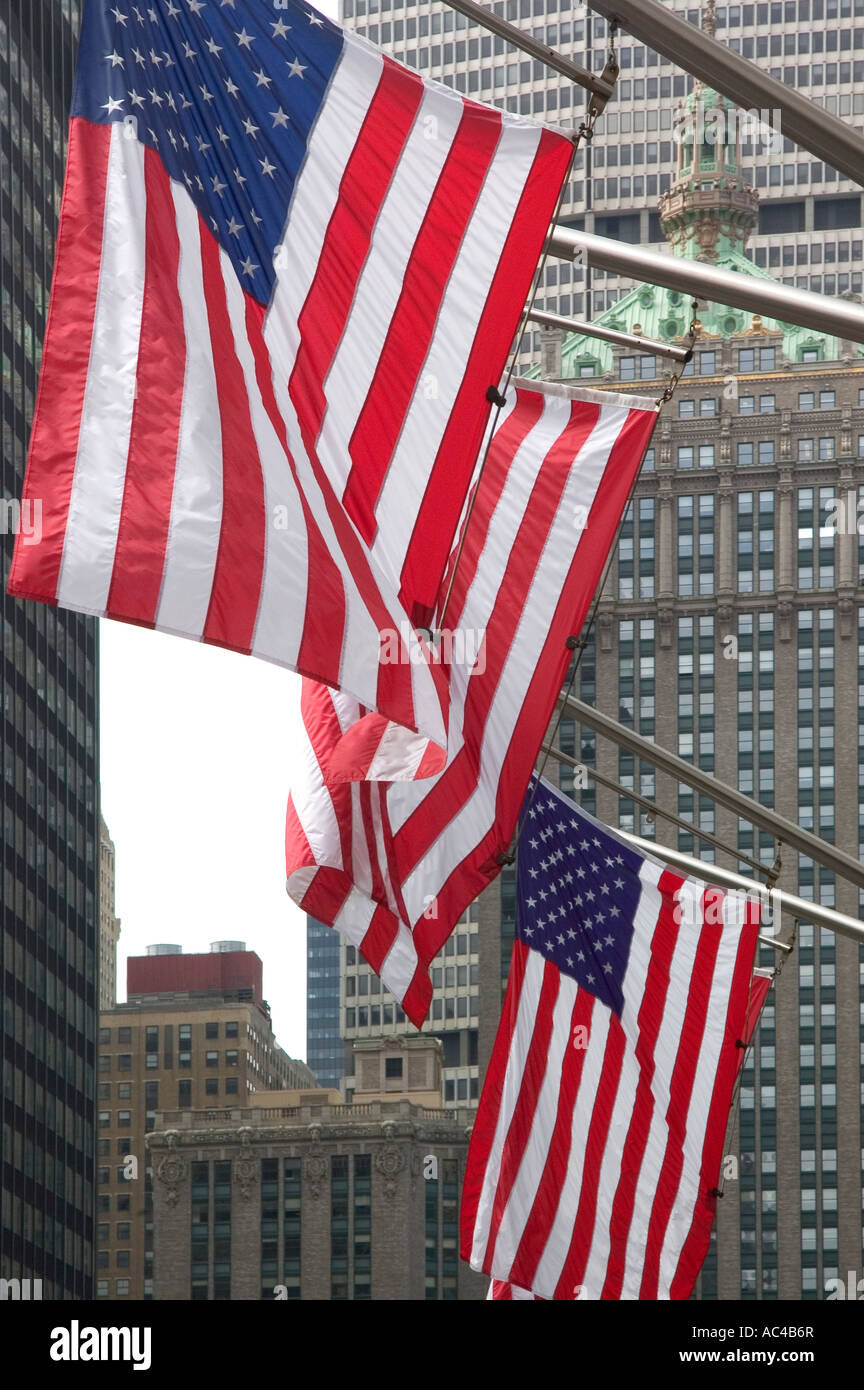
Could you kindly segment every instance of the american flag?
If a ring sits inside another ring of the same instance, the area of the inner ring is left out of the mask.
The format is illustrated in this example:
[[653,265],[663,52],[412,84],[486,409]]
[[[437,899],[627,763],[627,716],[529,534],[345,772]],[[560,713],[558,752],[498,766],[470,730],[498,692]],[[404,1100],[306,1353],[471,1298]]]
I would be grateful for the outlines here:
[[[657,417],[656,404],[640,398],[518,381],[509,391],[481,474],[455,574],[448,568],[441,593],[453,582],[444,628],[464,640],[461,653],[454,639],[448,673],[450,718],[446,769],[424,781],[375,782],[348,778],[385,778],[399,768],[380,716],[377,739],[356,701],[313,682],[304,682],[298,726],[304,771],[293,783],[287,826],[288,891],[318,921],[336,926],[359,949],[418,1027],[427,1013],[432,990],[428,967],[465,909],[500,871],[538,750],[571,656],[567,643],[582,627]],[[345,747],[359,726],[368,733],[353,762]]]
[[[731,1098],[740,1063],[771,981],[752,972],[759,922],[759,902],[675,873],[659,859],[643,854],[542,780],[529,795],[518,851],[516,936],[505,1003],[472,1137],[462,1198],[462,1256],[476,1269],[543,1299],[626,1300],[687,1299],[708,1248]],[[521,1296],[493,1287],[491,1297]]]
[[[42,502],[42,543],[17,546],[9,588],[12,593],[253,653],[351,692],[363,704],[444,743],[441,684],[423,661],[379,662],[380,632],[423,617],[438,590],[490,410],[486,390],[498,383],[573,150],[568,138],[467,99],[406,69],[296,0],[140,0],[87,0],[81,38],[54,283],[24,495]],[[405,647],[421,653],[409,624]]]

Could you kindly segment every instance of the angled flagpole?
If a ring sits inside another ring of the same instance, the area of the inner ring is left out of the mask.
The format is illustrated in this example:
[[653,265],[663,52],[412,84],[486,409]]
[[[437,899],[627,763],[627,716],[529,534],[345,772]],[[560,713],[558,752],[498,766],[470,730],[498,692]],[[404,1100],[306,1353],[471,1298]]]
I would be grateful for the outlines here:
[[682,257],[646,249],[639,245],[627,244],[582,231],[556,226],[548,242],[549,253],[559,258],[573,260],[670,289],[684,292],[692,297],[775,317],[781,322],[792,323],[854,342],[864,343],[864,307],[854,301],[830,297],[784,285],[763,275],[746,275]]
[[659,0],[590,0],[590,8],[696,77],[744,109],[779,114],[779,133],[859,184],[864,186],[864,137],[851,124],[847,124],[792,87],[785,85],[704,31],[692,25]]
[[808,857],[859,888],[864,888],[864,865],[828,842],[802,829],[798,825],[681,758],[677,755],[620,724],[616,720],[572,696],[565,696],[558,702],[568,715],[649,763],[658,770],[691,787],[741,818],[773,835],[791,849]]
[[541,326],[561,329],[566,332],[591,337],[633,350],[663,357],[683,365],[691,359],[694,350],[691,346],[669,344],[614,330],[598,324],[582,322],[551,313],[532,310],[527,313],[528,320]]

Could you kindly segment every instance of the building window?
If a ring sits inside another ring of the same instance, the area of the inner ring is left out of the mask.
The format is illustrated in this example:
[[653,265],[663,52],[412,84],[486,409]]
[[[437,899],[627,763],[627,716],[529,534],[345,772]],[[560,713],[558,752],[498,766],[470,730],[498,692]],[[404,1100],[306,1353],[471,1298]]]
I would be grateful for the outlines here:
[[182,1108],[191,1106],[191,1080],[180,1080],[178,1083],[178,1108]]
[[815,395],[813,391],[807,391],[803,392],[799,392],[798,399],[798,409],[802,411],[814,410],[815,400]]
[[236,1038],[239,1036],[238,1025],[238,1021],[227,1021],[225,1024],[225,1034],[226,1038]]
[[237,1077],[230,1077],[225,1080],[225,1090],[226,1094],[238,1094],[239,1088]]
[[205,1094],[210,1095],[218,1095],[218,1078],[205,1078]]
[[205,1025],[205,1035],[206,1039],[214,1039],[219,1037],[219,1022],[209,1021]]
[[130,1291],[130,1280],[127,1278],[118,1278],[115,1282],[116,1295],[122,1297],[128,1296]]
[[218,1065],[219,1054],[218,1051],[206,1051],[205,1056],[205,1063],[207,1067],[214,1067]]
[[131,1071],[132,1061],[131,1054],[119,1054],[117,1058],[118,1064],[118,1069],[121,1071]]
[[118,1042],[121,1044],[130,1044],[132,1040],[131,1033],[131,1027],[126,1026],[118,1028]]
[[225,1055],[225,1064],[228,1066],[238,1066],[238,1050],[226,1050]]
[[761,394],[759,400],[759,413],[774,413],[776,410],[776,398],[774,394]]
[[127,1110],[119,1110],[117,1113],[117,1123],[118,1127],[130,1127],[131,1123],[131,1112]]
[[385,1059],[385,1076],[388,1078],[401,1078],[403,1074],[403,1059],[400,1057],[389,1057]]
[[103,1027],[99,1029],[98,1038],[99,1044],[106,1044],[111,1042],[111,1029]]
[[821,390],[819,394],[819,405],[820,409],[832,409],[836,407],[836,392],[832,389],[827,390]]
[[739,466],[748,466],[753,464],[754,458],[754,446],[752,442],[748,441],[743,441],[738,443],[737,448],[737,461]]
[[755,397],[752,395],[739,396],[739,414],[752,414],[755,410]]

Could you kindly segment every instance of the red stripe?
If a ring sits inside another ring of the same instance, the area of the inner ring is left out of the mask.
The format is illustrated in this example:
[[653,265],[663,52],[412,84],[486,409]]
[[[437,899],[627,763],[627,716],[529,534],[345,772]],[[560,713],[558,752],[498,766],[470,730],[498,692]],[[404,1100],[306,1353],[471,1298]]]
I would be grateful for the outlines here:
[[345,591],[341,573],[323,537],[298,479],[296,464],[288,444],[285,422],[277,406],[273,387],[271,361],[263,339],[261,307],[251,296],[245,295],[247,337],[253,353],[258,387],[265,410],[285,453],[304,520],[307,571],[306,606],[302,638],[298,651],[297,671],[316,680],[333,683],[334,665],[337,673],[345,626]]
[[286,868],[288,876],[302,868],[315,865],[315,858],[294,805],[293,798],[289,795],[286,811],[286,829],[285,833],[286,853]]
[[704,925],[704,902],[702,903],[703,923],[688,986],[688,1000],[670,1084],[670,1097],[666,1115],[667,1140],[663,1163],[649,1221],[640,1299],[656,1300],[658,1296],[660,1259],[664,1240],[684,1165],[684,1147],[687,1131],[687,1121],[710,998],[721,934],[717,927]]
[[[470,680],[465,703],[463,745],[444,774],[401,828],[396,837],[397,860],[404,875],[419,862],[475,789],[479,778],[483,733],[529,593],[530,581],[542,561],[548,536],[559,521],[559,508],[573,458],[594,428],[599,412],[598,406],[582,406],[550,447],[540,467],[514,541],[487,627],[486,640],[487,666],[482,680]],[[418,955],[426,962],[436,954],[447,934],[447,919],[419,924],[414,932]],[[536,742],[523,786],[514,795],[512,809],[514,821],[523,797],[534,758],[548,720],[548,712],[541,726],[539,712],[532,711],[532,728],[536,726]],[[481,516],[485,517],[493,510],[497,498],[477,497]],[[559,687],[550,685],[543,690],[550,712]],[[469,566],[479,563],[473,539],[465,561]],[[569,656],[562,643],[560,661]]]
[[[547,398],[537,391],[516,390],[516,404],[493,435],[468,525],[470,529],[456,567],[447,608],[447,624],[450,629],[458,628],[468,592],[474,581],[493,518],[515,458],[532,430],[542,419]],[[450,566],[441,590],[446,595],[450,576]],[[455,545],[450,561],[455,564],[458,551]]]
[[[756,908],[757,922],[742,927],[733,975],[723,1040],[712,1096],[703,1148],[698,1197],[691,1228],[683,1245],[676,1272],[670,1286],[670,1299],[688,1299],[707,1253],[717,1200],[709,1195],[718,1182],[731,1101],[736,1077],[744,1057],[744,1050],[736,1046],[746,1033],[752,1001],[750,997],[753,965],[757,941],[759,908]],[[759,988],[760,1006],[767,992]],[[726,931],[737,930],[727,926]]]
[[386,891],[379,863],[377,843],[372,808],[372,788],[368,782],[359,782],[356,794],[359,799],[372,880],[371,894],[375,901],[383,903],[386,901]]
[[[630,414],[612,450],[556,608],[548,623],[548,636],[524,696],[512,738],[498,778],[495,817],[487,832],[459,863],[438,892],[439,920],[437,933],[415,929],[415,941],[421,961],[427,965],[448,935],[446,923],[456,923],[467,905],[501,872],[497,854],[509,847],[526,788],[571,654],[566,647],[567,636],[580,630],[604,566],[609,547],[657,416],[636,410]],[[520,614],[514,600],[515,612],[500,611],[500,603],[487,630],[487,652],[498,655],[498,663],[489,662],[483,682],[471,684],[465,713],[463,749],[416,811],[399,830],[396,839],[398,862],[404,875],[431,850],[473,791],[479,775],[483,734],[490,702],[474,698],[477,686],[488,687],[494,666],[500,666],[509,637],[497,627],[515,629]],[[524,594],[527,566],[510,559],[505,584]],[[530,503],[523,523],[533,530]],[[512,556],[524,555],[518,539]],[[570,524],[570,518],[561,518],[559,524]]]
[[263,575],[267,521],[262,472],[250,414],[248,395],[241,365],[236,355],[217,243],[201,223],[202,280],[208,315],[213,365],[220,412],[222,451],[222,514],[219,542],[203,641],[248,653],[251,649]]
[[460,1217],[461,1258],[470,1261],[479,1202],[496,1130],[504,1081],[518,1013],[528,955],[527,949],[518,938],[514,942],[506,995],[501,1017],[486,1075],[480,1104],[472,1132],[463,1184]]
[[581,1082],[587,1048],[575,1047],[574,1034],[576,1027],[585,1027],[590,1034],[595,998],[588,990],[581,989],[577,994],[571,1016],[567,1045],[563,1059],[556,1117],[546,1160],[533,1203],[510,1272],[512,1281],[521,1287],[530,1289],[553,1227],[567,1174],[571,1147],[573,1114]]
[[375,910],[360,947],[362,954],[371,967],[380,974],[384,962],[398,934],[399,923],[390,909],[380,904],[375,909]]
[[[519,1064],[520,1088],[502,1150],[483,1269],[489,1273],[494,1265],[496,1243],[501,1222],[524,1156],[547,1067],[556,1004],[561,980],[560,972],[551,962],[545,961],[543,968],[543,981],[535,1012],[532,1031],[523,1065],[519,1050],[511,1060]],[[523,1018],[522,1029],[529,1027],[529,1021]],[[517,1021],[517,1034],[521,1031]]]
[[[441,304],[467,228],[501,135],[501,115],[477,107],[465,108],[405,270],[400,297],[391,321],[374,376],[349,444],[352,465],[343,495],[344,504],[367,543],[372,544],[377,529],[375,507],[426,357],[435,335]],[[474,461],[463,449],[463,457],[450,459],[450,484],[455,494],[463,492]]]
[[328,867],[319,867],[300,904],[303,909],[323,924],[332,924],[344,905],[350,893],[352,886],[350,876],[339,869]]
[[42,505],[42,535],[40,544],[24,544],[22,535],[17,536],[8,585],[9,595],[55,603],[56,597],[88,374],[99,281],[111,130],[74,117],[70,125],[67,163],[46,332],[22,498]]
[[300,345],[290,380],[290,389],[309,448],[316,441],[327,404],[323,385],[345,326],[357,284],[370,244],[375,223],[425,90],[421,78],[385,57],[380,80],[341,180],[339,198],[331,216],[314,279],[299,317]]
[[342,730],[330,689],[305,678],[302,683],[300,709],[302,722],[320,770],[326,791],[329,795],[340,838],[342,866],[349,875],[353,870],[353,810],[350,784],[329,785],[325,779],[330,752],[341,737]]
[[156,152],[147,147],[143,153],[146,197],[146,231],[145,276],[136,384],[122,506],[107,610],[108,614],[149,626],[155,623],[167,545],[184,388],[186,353],[183,314],[177,282],[180,248],[170,179]]
[[[452,410],[414,524],[401,575],[400,599],[416,624],[427,624],[434,613],[440,582],[459,521],[465,488],[482,441],[489,410],[480,406],[488,387],[499,384],[508,349],[515,333],[558,196],[572,158],[572,147],[544,128],[498,263],[457,397]],[[454,486],[452,459],[467,459],[467,466],[457,472],[458,486]]]
[[555,1299],[573,1299],[575,1287],[583,1283],[585,1269],[593,1240],[600,1175],[626,1048],[626,1037],[617,1015],[611,1014],[600,1080],[591,1117],[583,1167],[582,1182],[573,1236],[555,1292]]
[[661,897],[661,905],[650,948],[650,956],[643,997],[637,1020],[638,1035],[634,1052],[639,1074],[631,1121],[622,1150],[621,1175],[616,1189],[610,1221],[610,1247],[606,1276],[601,1296],[604,1300],[620,1300],[626,1270],[625,1259],[638,1182],[654,1111],[653,1080],[656,1067],[655,1050],[668,993],[671,965],[678,934],[674,897],[684,881],[681,877],[668,870],[661,875],[658,886]]

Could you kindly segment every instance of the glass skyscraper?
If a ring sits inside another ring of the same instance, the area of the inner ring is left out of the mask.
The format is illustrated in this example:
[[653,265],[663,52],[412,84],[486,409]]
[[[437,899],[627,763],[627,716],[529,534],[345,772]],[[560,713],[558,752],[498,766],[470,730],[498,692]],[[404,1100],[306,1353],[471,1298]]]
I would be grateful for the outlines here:
[[345,1051],[341,1033],[340,984],[340,938],[338,932],[308,916],[307,921],[307,1033],[306,1060],[322,1087],[338,1088],[342,1082],[345,1066]]
[[2,991],[2,1215],[0,1237],[0,1278],[41,1280],[43,1299],[88,1298],[93,1295],[94,1130],[97,1006],[99,840],[96,623],[83,616],[5,597],[16,526],[38,524],[38,515],[20,518],[16,512],[35,397],[60,202],[79,13],[78,0],[14,0],[0,13],[0,275],[2,279],[2,492],[0,522],[3,563],[2,583],[0,781],[3,857],[0,884]]

